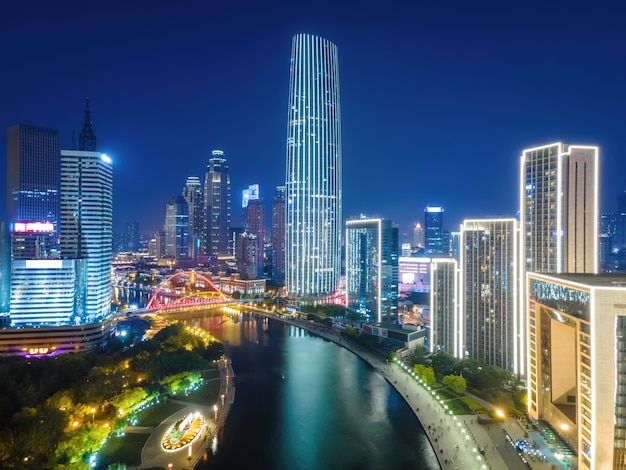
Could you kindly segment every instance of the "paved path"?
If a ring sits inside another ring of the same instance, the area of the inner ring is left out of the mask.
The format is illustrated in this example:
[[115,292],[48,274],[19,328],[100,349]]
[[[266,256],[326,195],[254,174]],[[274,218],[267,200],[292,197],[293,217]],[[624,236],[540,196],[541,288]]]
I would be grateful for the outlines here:
[[[223,428],[228,413],[235,397],[235,387],[232,379],[235,375],[229,359],[225,358],[218,365],[221,383],[219,395],[216,404],[203,405],[186,402],[170,398],[171,401],[185,405],[185,407],[168,417],[156,427],[127,426],[123,432],[130,433],[142,433],[150,435],[143,448],[141,458],[141,464],[137,466],[128,466],[129,470],[137,470],[154,467],[161,467],[165,469],[179,470],[184,469],[193,469],[202,458],[213,440]],[[161,444],[162,439],[168,429],[177,421],[190,413],[202,413],[206,420],[206,425],[191,445],[175,451],[165,451]],[[216,413],[213,406],[217,406],[217,422],[215,418]]]

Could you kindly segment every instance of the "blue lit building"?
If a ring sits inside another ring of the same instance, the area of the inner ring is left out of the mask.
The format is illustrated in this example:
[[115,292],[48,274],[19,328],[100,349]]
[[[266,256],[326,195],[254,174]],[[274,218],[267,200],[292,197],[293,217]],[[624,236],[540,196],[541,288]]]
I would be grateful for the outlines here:
[[444,211],[442,207],[427,206],[425,210],[425,250],[427,255],[448,254],[444,252],[443,214]]
[[346,306],[365,315],[368,321],[379,322],[390,322],[397,321],[398,288],[398,227],[393,227],[390,220],[380,219],[360,219],[346,221]]
[[314,300],[334,293],[338,286],[341,266],[342,226],[342,193],[340,108],[338,54],[336,45],[323,38],[306,34],[298,34],[293,38],[291,60],[286,156],[286,228],[285,257],[286,289],[289,296]]

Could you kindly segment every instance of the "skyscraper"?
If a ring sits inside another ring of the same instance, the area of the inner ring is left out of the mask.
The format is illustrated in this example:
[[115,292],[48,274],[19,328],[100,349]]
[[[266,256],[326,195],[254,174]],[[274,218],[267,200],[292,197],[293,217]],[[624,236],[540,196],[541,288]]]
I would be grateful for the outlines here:
[[518,294],[519,290],[517,262],[518,224],[514,218],[508,219],[491,219],[465,220],[461,227],[460,300],[461,315],[465,323],[461,325],[465,347],[465,353],[471,358],[514,372],[518,371],[517,357],[518,339],[517,322]]
[[365,315],[369,321],[378,322],[390,322],[397,321],[398,282],[398,227],[393,227],[390,220],[378,219],[347,220],[346,227],[346,306]]
[[200,252],[201,242],[203,238],[204,216],[203,210],[204,204],[204,197],[201,183],[198,177],[192,176],[188,177],[184,188],[182,194],[188,204],[189,226],[190,248],[189,257],[195,260]]
[[99,152],[89,151],[61,150],[61,222],[60,226],[61,256],[65,259],[81,260],[84,269],[77,267],[77,281],[78,289],[75,316],[73,320],[76,324],[101,322],[110,314],[111,304],[112,211],[113,197],[112,187],[113,181],[111,158]]
[[188,203],[183,196],[173,196],[168,202],[166,206],[166,215],[164,227],[165,237],[165,257],[175,260],[189,259],[189,254],[190,248]]
[[528,325],[527,306],[525,302],[527,290],[526,272],[547,273],[598,273],[598,147],[554,143],[522,151],[520,166],[520,206],[521,256],[520,263],[521,301],[518,330],[520,337],[520,359],[520,375],[525,376],[528,355],[526,350]]
[[460,334],[463,328],[461,323],[463,320],[459,313],[458,296],[459,267],[457,259],[449,258],[433,258],[431,265],[431,281],[430,304],[431,330],[430,346],[433,354],[442,349],[458,358],[464,358],[463,343]]
[[59,162],[58,131],[20,124],[7,129],[7,171],[6,175],[7,203],[7,218],[10,223],[21,222],[48,222],[54,224],[54,232],[58,232],[59,216]]
[[245,210],[245,229],[246,233],[255,237],[257,242],[256,261],[257,272],[255,277],[263,277],[264,259],[265,220],[265,213],[262,200],[257,198],[258,199],[250,199]]
[[293,38],[291,60],[286,155],[286,237],[285,252],[286,288],[289,295],[296,297],[317,297],[333,293],[338,285],[341,264],[342,210],[341,136],[338,58],[337,47],[328,40],[308,34],[298,34]]
[[272,278],[282,280],[285,276],[285,186],[278,186],[276,188],[272,210]]
[[425,210],[425,242],[426,254],[431,255],[444,254],[443,235],[443,207],[427,206]]
[[205,240],[203,254],[210,256],[229,255],[230,218],[231,214],[231,197],[230,178],[224,152],[220,150],[212,150],[212,157],[209,161],[205,178],[204,195],[204,216]]

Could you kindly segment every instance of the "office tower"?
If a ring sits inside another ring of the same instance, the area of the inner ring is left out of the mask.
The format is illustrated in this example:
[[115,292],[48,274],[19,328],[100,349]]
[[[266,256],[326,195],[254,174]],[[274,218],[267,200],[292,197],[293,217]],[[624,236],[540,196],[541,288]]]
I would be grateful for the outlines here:
[[598,273],[598,147],[592,147],[555,143],[549,145],[523,150],[520,163],[520,205],[521,257],[520,261],[521,301],[518,330],[520,337],[519,373],[522,377],[526,375],[527,316],[524,301],[526,297],[526,272],[551,273]]
[[188,177],[182,194],[188,204],[189,226],[190,248],[189,257],[196,260],[199,253],[200,255],[201,242],[203,238],[204,216],[203,212],[204,208],[204,196],[201,183],[198,177],[192,176]]
[[[529,338],[528,413],[533,419],[545,421],[567,442],[577,455],[577,468],[582,470],[601,469],[622,469],[626,460],[626,374],[624,368],[626,361],[626,281],[625,275],[569,274],[542,274],[529,272],[527,304],[530,323]],[[576,463],[565,460],[564,466],[576,467]]]
[[426,254],[431,255],[444,254],[443,237],[443,207],[427,206],[425,210],[425,242]]
[[281,280],[285,278],[285,186],[277,186],[275,192],[274,200],[272,208],[272,276],[275,279]]
[[209,161],[205,178],[204,195],[204,221],[205,235],[204,254],[208,256],[216,256],[229,254],[230,219],[231,213],[231,198],[230,177],[223,151],[219,150],[212,150],[212,157]]
[[173,196],[168,202],[166,206],[166,215],[164,227],[165,237],[165,256],[170,259],[177,260],[189,259],[190,246],[188,204],[183,196]]
[[248,206],[248,201],[253,200],[259,199],[260,195],[259,190],[259,184],[250,185],[247,189],[242,190],[242,208],[244,209]]
[[341,162],[340,105],[337,47],[328,40],[308,34],[298,34],[292,39],[286,161],[286,233],[285,254],[286,290],[291,297],[317,297],[332,294],[338,286],[341,266],[342,181]]
[[54,224],[54,231],[58,232],[59,214],[59,162],[58,131],[20,124],[7,129],[7,171],[6,175],[7,203],[7,216],[9,224],[20,222],[48,222]]
[[365,315],[368,321],[379,322],[390,322],[397,321],[398,282],[398,227],[393,227],[390,220],[378,219],[361,219],[346,221],[346,306]]
[[166,257],[166,249],[165,234],[165,230],[155,233],[155,256],[158,261]]
[[257,246],[256,254],[257,258],[256,263],[257,270],[256,277],[263,277],[264,259],[265,220],[264,213],[264,208],[262,200],[258,199],[250,199],[245,210],[245,229],[248,234],[253,236],[256,238]]
[[76,324],[101,322],[109,316],[111,303],[112,209],[113,198],[112,187],[112,161],[107,155],[94,151],[87,151],[61,150],[61,200],[60,245],[62,259],[81,260],[85,270],[77,269],[77,283],[78,287],[75,316],[73,320]]
[[413,230],[413,246],[419,248],[424,248],[425,246],[425,231],[424,229],[419,222],[417,222]]
[[259,246],[259,241],[256,235],[244,232],[237,235],[236,240],[236,253],[235,257],[238,270],[242,279],[247,280],[257,279],[259,270],[258,263],[259,258],[258,253],[260,249]]
[[431,351],[435,353],[440,350],[444,350],[458,358],[464,359],[463,343],[461,335],[463,318],[459,315],[458,292],[459,268],[457,260],[450,258],[432,258],[431,270],[430,314],[431,322],[431,330],[430,345]]
[[244,227],[231,227],[229,233],[229,255],[236,257],[237,255],[237,250],[238,238],[240,234],[246,233]]
[[500,219],[465,220],[461,227],[460,293],[459,300],[464,323],[461,327],[465,345],[465,351],[468,357],[514,372],[518,371],[517,357],[518,351],[517,296],[519,288],[517,262],[518,223],[514,218]]

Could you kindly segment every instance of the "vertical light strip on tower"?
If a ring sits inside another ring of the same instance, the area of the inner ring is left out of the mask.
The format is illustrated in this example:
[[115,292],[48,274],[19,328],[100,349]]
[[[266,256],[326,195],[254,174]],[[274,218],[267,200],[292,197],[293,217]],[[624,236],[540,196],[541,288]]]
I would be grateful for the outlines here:
[[340,272],[341,226],[341,154],[339,88],[337,47],[329,41],[312,35],[301,34],[294,36],[292,44],[286,161],[286,285],[289,295],[298,297],[327,295],[332,293],[337,286]]

